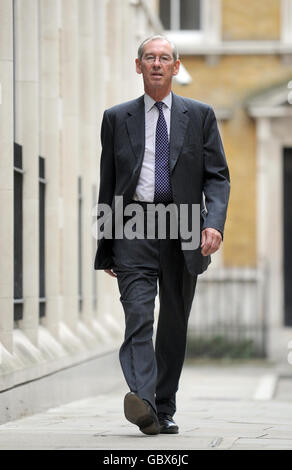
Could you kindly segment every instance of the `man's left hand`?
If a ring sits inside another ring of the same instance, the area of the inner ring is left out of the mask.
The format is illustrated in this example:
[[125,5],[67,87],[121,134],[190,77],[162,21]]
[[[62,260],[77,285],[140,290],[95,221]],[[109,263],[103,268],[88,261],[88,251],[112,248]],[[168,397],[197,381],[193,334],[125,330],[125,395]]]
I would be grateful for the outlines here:
[[202,231],[201,248],[201,252],[203,256],[206,256],[215,253],[219,248],[222,241],[222,237],[220,232],[217,230],[213,228],[207,228]]

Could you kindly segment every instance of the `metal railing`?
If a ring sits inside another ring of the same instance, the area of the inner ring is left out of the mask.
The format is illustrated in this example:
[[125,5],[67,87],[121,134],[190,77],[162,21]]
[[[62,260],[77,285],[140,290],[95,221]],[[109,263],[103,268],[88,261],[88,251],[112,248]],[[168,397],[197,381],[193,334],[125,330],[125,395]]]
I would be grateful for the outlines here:
[[268,270],[266,266],[260,269],[244,267],[238,268],[219,268],[207,270],[204,274],[198,277],[196,292],[189,320],[187,354],[191,356],[224,357],[266,357],[266,336],[267,332],[266,319],[266,304],[268,284]]

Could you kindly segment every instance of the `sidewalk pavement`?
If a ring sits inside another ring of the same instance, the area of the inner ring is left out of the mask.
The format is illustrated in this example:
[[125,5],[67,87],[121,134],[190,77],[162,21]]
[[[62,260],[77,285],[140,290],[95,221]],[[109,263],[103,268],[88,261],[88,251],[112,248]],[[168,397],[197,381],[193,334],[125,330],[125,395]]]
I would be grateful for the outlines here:
[[264,362],[230,363],[209,363],[186,362],[183,369],[177,400],[177,412],[174,417],[180,429],[179,435],[165,435],[147,436],[141,433],[137,427],[126,420],[123,413],[123,398],[128,389],[121,374],[121,385],[110,393],[66,404],[35,415],[10,422],[0,426],[0,449],[101,449],[105,450],[170,449],[247,449],[292,449],[292,378],[285,378],[283,383],[277,379],[277,368]]

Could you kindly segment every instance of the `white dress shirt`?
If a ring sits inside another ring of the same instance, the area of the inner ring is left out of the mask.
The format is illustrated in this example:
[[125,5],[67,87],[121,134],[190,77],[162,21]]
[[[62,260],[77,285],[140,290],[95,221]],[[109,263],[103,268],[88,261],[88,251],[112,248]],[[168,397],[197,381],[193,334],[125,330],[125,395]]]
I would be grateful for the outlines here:
[[[140,174],[134,196],[134,200],[137,200],[145,202],[154,202],[155,177],[155,139],[157,122],[159,115],[159,109],[155,106],[155,102],[146,92],[144,96],[145,112],[145,151]],[[171,113],[172,95],[171,93],[161,100],[164,104],[163,107],[163,111],[167,126],[168,132],[168,140],[170,135],[170,121]]]

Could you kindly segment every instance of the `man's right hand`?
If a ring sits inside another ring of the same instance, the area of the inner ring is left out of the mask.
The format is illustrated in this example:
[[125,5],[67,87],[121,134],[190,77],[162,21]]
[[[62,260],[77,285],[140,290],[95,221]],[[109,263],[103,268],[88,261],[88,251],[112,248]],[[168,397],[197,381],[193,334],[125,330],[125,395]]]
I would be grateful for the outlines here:
[[117,276],[111,269],[107,269],[103,271],[105,272],[111,276],[112,277],[116,278]]

